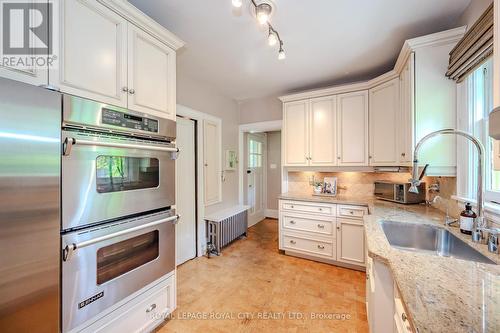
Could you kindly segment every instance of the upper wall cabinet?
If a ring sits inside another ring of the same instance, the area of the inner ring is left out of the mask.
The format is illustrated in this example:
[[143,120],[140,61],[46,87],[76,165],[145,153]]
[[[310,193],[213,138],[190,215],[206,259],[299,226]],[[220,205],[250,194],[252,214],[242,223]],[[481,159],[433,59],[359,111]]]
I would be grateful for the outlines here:
[[176,74],[175,70],[176,62],[176,52],[145,32],[129,24],[128,35],[129,33],[128,54],[128,84],[129,98],[128,105],[130,109],[142,112],[149,113],[153,110],[171,119],[175,118],[175,114],[176,92],[175,88],[176,82]]
[[342,94],[337,96],[338,101],[337,114],[337,125],[338,131],[337,140],[338,162],[338,166],[364,166],[368,165],[368,91],[359,91],[357,92]]
[[[137,111],[175,120],[175,85],[176,79],[175,50],[166,42],[155,37],[141,27],[151,24],[157,33],[160,29],[155,22],[143,22],[149,19],[129,3],[112,1],[67,0],[60,2],[59,49],[60,59],[59,67],[49,71],[49,83],[63,92],[131,109]],[[128,21],[125,17],[130,10],[130,17],[139,21]],[[173,44],[181,46],[183,42],[176,40]],[[159,34],[171,34],[162,30]]]
[[283,129],[283,152],[284,160],[283,164],[287,166],[307,166],[309,163],[309,147],[308,143],[309,127],[309,101],[301,101],[297,102],[284,104],[283,119],[284,124]]
[[50,72],[50,85],[58,88],[63,92],[127,108],[127,21],[119,15],[95,1],[77,0],[68,0],[60,2],[60,35],[59,42],[61,59],[58,68]]
[[398,77],[369,90],[369,125],[370,147],[370,165],[377,166],[393,166],[399,164],[399,159],[397,147],[398,139],[397,137],[398,119],[400,111],[399,92],[399,87],[400,83],[399,78]]
[[336,122],[336,96],[331,97],[321,98],[314,99],[310,101],[309,128],[309,165],[314,166],[335,165],[337,160],[336,155],[336,137],[337,133]]
[[397,129],[398,133],[398,153],[399,165],[404,166],[411,166],[413,159],[414,133],[413,129],[414,127],[414,54],[411,53],[400,75],[400,111],[398,115]]

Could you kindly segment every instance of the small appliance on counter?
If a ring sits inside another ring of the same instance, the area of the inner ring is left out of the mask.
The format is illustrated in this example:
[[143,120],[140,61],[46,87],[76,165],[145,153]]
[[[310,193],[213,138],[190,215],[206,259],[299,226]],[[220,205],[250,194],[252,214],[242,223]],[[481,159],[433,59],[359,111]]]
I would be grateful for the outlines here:
[[411,185],[412,184],[408,182],[404,183],[393,182],[389,181],[375,181],[374,183],[375,187],[374,192],[374,196],[378,199],[399,203],[406,204],[416,204],[420,203],[425,202],[425,197],[426,193],[425,188],[425,184],[423,181],[418,187],[419,193],[411,193],[408,191]]

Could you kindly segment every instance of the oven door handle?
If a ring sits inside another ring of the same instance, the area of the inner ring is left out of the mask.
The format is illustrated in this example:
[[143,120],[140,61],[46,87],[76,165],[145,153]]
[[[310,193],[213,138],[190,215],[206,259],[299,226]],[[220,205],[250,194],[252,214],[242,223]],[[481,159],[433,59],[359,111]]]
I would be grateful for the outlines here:
[[103,147],[125,148],[132,149],[137,149],[159,151],[170,152],[174,153],[178,153],[181,151],[175,147],[165,147],[150,145],[133,144],[127,143],[108,142],[94,141],[92,140],[78,139],[71,137],[67,137],[63,143],[63,156],[69,156],[74,145],[98,146]]
[[69,260],[74,252],[78,249],[93,245],[97,243],[131,233],[137,231],[155,226],[161,224],[168,222],[172,222],[176,225],[180,215],[176,214],[176,215],[166,218],[162,219],[146,224],[134,227],[106,235],[78,243],[74,243],[68,244],[63,248],[63,261]]

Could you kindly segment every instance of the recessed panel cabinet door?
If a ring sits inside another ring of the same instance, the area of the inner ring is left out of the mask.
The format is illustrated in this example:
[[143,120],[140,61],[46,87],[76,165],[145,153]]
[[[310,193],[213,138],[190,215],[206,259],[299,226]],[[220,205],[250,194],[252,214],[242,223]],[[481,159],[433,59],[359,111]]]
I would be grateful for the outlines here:
[[128,107],[133,110],[148,113],[152,113],[158,116],[175,120],[175,115],[176,93],[175,89],[176,81],[176,58],[175,51],[151,36],[147,33],[129,24],[128,61],[128,83],[129,92]]
[[392,166],[397,165],[399,161],[397,150],[397,121],[400,110],[399,97],[399,77],[369,90],[369,101],[370,105],[369,110],[370,138],[370,165],[379,166],[387,165]]
[[309,141],[309,148],[310,166],[331,166],[336,165],[337,160],[336,155],[336,123],[336,96],[314,99],[310,103],[310,118]]
[[308,111],[309,101],[301,101],[284,104],[284,138],[283,142],[284,158],[284,162],[285,166],[307,166],[309,161],[308,132]]
[[412,162],[414,130],[414,60],[414,55],[411,54],[404,68],[400,75],[400,99],[401,107],[399,115],[398,128],[398,153],[400,165],[406,166],[410,166]]
[[338,166],[368,166],[368,91],[360,91],[356,92],[343,94],[337,96],[337,125],[338,127],[337,142]]
[[60,1],[60,20],[59,35],[60,59],[59,68],[49,72],[49,80],[50,84],[59,88],[63,92],[123,107],[127,107],[127,22],[122,17],[95,1],[79,0]]
[[365,265],[364,230],[363,222],[349,219],[337,219],[337,261],[358,265]]

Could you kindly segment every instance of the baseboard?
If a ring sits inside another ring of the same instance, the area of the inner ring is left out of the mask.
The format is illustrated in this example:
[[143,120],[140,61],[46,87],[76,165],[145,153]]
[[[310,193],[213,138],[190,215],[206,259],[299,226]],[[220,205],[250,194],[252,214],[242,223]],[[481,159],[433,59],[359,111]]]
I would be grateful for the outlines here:
[[269,218],[271,218],[278,219],[279,213],[277,209],[266,209],[265,212],[265,216]]

